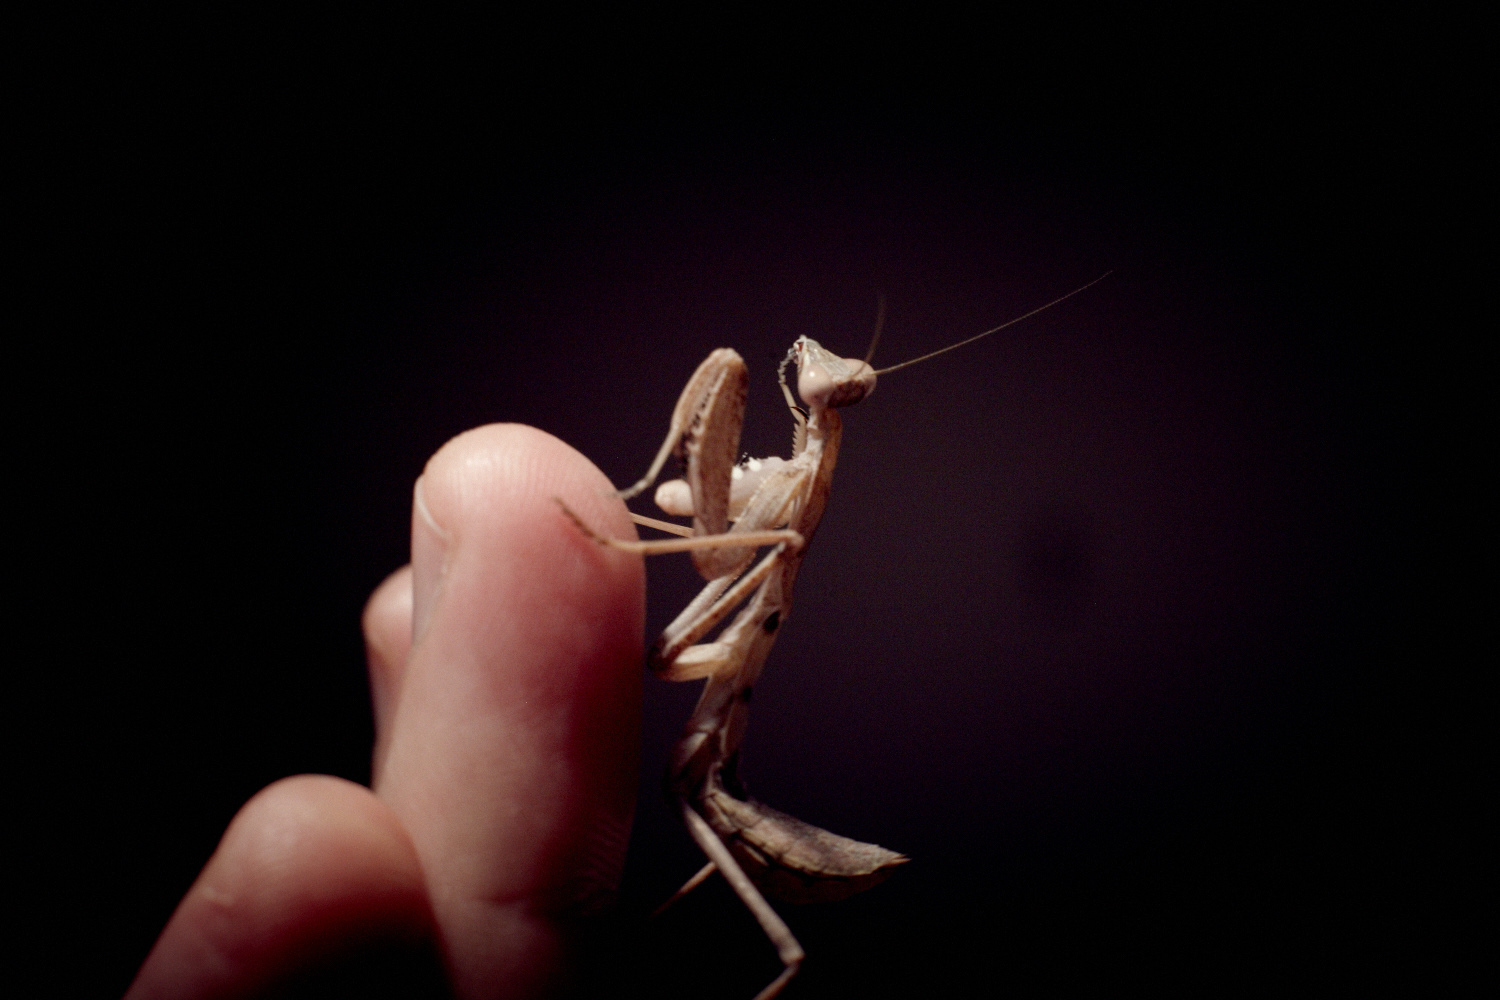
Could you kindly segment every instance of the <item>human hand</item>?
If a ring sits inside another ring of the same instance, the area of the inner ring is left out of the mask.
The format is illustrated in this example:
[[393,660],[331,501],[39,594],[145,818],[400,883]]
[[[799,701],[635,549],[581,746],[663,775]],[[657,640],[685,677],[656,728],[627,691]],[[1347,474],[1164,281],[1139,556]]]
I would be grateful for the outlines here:
[[303,775],[273,783],[243,806],[137,974],[126,999],[254,996],[329,960],[387,940],[431,940],[457,997],[526,996],[548,987],[561,973],[569,922],[607,897],[619,881],[634,805],[638,756],[645,575],[641,559],[587,541],[557,510],[555,496],[609,535],[635,537],[623,505],[604,496],[608,481],[583,455],[540,431],[519,425],[491,425],[454,438],[431,459],[413,494],[412,563],[381,583],[365,608],[364,623],[376,732],[371,789],[331,776]]

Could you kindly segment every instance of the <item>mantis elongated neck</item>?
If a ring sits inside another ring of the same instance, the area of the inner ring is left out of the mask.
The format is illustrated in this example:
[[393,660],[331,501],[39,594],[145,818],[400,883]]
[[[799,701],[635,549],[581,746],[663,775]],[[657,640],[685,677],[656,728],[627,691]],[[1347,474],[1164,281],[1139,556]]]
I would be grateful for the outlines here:
[[809,444],[816,441],[826,449],[830,441],[836,450],[842,431],[842,420],[837,410],[831,406],[809,411],[807,428]]

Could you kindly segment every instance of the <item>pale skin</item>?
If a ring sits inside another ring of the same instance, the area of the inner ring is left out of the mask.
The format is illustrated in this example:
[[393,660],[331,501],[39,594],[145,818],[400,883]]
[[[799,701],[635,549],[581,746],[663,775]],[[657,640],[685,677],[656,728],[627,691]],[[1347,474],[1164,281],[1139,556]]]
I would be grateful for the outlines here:
[[395,938],[433,941],[458,997],[519,997],[542,993],[562,976],[568,923],[612,889],[620,874],[635,799],[644,621],[644,571],[640,556],[603,549],[580,535],[557,511],[556,496],[621,538],[633,532],[622,503],[604,496],[609,482],[585,457],[543,431],[497,424],[460,435],[432,457],[415,491],[411,564],[391,575],[371,596],[363,617],[377,736],[372,789],[330,776],[304,775],[275,782],[244,805],[157,941],[127,994],[131,1000],[254,996],[335,954]]

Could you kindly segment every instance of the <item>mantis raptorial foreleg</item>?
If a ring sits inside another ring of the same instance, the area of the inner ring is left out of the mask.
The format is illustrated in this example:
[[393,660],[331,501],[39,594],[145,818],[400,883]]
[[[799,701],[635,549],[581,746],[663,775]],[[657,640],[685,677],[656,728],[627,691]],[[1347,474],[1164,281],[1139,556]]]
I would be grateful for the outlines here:
[[[734,773],[735,756],[744,733],[748,699],[781,624],[790,615],[792,590],[806,544],[821,517],[841,435],[841,423],[825,397],[836,391],[846,403],[865,394],[838,387],[822,373],[832,369],[874,385],[868,364],[835,359],[805,337],[788,354],[813,378],[814,392],[802,392],[809,418],[798,421],[798,450],[791,460],[733,465],[744,406],[744,366],[737,354],[726,349],[713,352],[693,375],[675,408],[668,435],[648,475],[622,495],[638,493],[652,481],[668,454],[676,451],[687,463],[685,480],[662,485],[657,500],[668,513],[694,517],[692,538],[628,543],[599,537],[580,522],[578,526],[602,543],[646,554],[690,550],[707,585],[654,644],[649,661],[657,675],[674,680],[709,678],[694,715],[673,754],[668,783],[680,802],[691,834],[712,862],[681,891],[685,892],[716,869],[722,873],[770,937],[786,969],[760,996],[773,997],[795,973],[804,954],[788,928],[767,902],[761,889],[786,900],[836,898],[874,883],[906,859],[896,853],[834,835],[770,809],[745,796]],[[715,642],[699,642],[740,604],[746,605]],[[754,546],[776,546],[746,573]]]
[[[667,436],[645,477],[617,495],[632,498],[652,483],[673,452],[685,462],[685,478],[661,484],[655,499],[667,514],[693,517],[693,529],[632,514],[639,523],[687,537],[648,541],[621,541],[599,536],[563,506],[579,528],[601,544],[644,554],[690,551],[706,585],[655,642],[647,661],[656,675],[671,680],[707,679],[694,712],[672,753],[666,778],[691,834],[710,862],[667,902],[680,898],[716,870],[721,872],[773,942],[785,969],[756,999],[773,998],[798,970],[805,954],[788,927],[769,905],[766,895],[789,903],[840,899],[878,883],[908,859],[891,850],[841,837],[765,806],[745,794],[736,772],[751,693],[781,626],[790,615],[796,576],[826,505],[842,436],[841,409],[873,393],[877,374],[866,361],[839,358],[804,336],[791,347],[777,374],[795,423],[793,457],[735,463],[748,379],[743,361],[732,349],[716,349],[694,372],[674,409]],[[799,409],[784,376],[789,362],[797,365],[797,391],[807,411]],[[738,606],[739,612],[714,641],[701,641]],[[1090,283],[1011,322],[1018,322],[1094,284]],[[754,551],[762,546],[774,546],[752,569]],[[960,346],[1004,328],[1008,323],[953,346]]]

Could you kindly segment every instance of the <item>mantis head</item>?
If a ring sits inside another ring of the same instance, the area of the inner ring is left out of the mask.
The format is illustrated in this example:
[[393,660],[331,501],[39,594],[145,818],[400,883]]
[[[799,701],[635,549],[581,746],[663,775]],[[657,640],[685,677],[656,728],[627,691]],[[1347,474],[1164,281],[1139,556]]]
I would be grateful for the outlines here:
[[869,364],[879,340],[884,318],[884,298],[880,299],[874,337],[865,361],[836,357],[809,337],[799,337],[790,349],[778,369],[778,377],[789,404],[793,402],[785,377],[785,366],[794,359],[798,368],[798,394],[812,413],[831,407],[844,407],[858,402],[874,391],[877,375],[889,373],[927,360],[988,336],[1048,309],[1076,295],[1109,276],[1110,270],[1094,280],[1016,318],[959,342],[910,360],[877,371]]
[[810,411],[819,411],[831,407],[845,407],[858,402],[873,392],[876,384],[876,373],[866,361],[840,358],[825,349],[817,342],[803,335],[793,344],[778,370],[778,376],[785,387],[785,367],[790,362],[795,361],[798,369],[797,392]]

